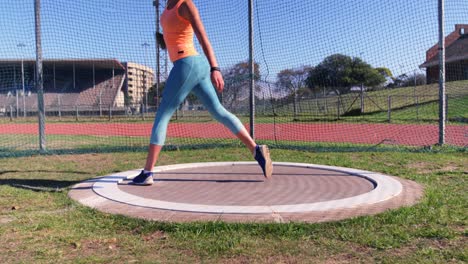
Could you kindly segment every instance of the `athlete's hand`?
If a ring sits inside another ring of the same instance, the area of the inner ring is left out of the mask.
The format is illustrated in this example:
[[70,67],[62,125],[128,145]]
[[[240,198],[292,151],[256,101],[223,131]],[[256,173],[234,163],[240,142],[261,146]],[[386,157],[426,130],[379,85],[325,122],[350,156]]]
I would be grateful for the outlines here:
[[224,87],[224,82],[223,77],[220,71],[216,71],[216,70],[212,72],[211,73],[211,80],[214,86],[219,93],[220,93],[223,91]]

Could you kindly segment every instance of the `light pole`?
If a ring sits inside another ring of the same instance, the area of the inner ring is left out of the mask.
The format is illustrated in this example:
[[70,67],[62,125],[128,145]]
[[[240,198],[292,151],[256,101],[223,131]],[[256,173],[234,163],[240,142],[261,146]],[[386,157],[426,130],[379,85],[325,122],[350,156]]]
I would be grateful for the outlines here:
[[[362,115],[364,112],[364,85],[363,81],[361,81],[360,90],[360,109]],[[363,61],[362,57],[364,52],[360,52],[360,59]]]
[[155,86],[156,98],[156,108],[160,107],[159,106],[159,96],[160,76],[160,51],[159,46],[157,43],[157,33],[159,32],[160,26],[159,27],[160,19],[160,14],[159,16],[160,10],[160,0],[154,0],[153,3],[154,8],[155,6],[156,20],[155,18],[156,26],[155,38],[156,62],[156,72],[155,76],[156,82]]
[[[23,96],[22,94],[23,108],[23,116],[26,117],[25,99],[25,90],[24,65],[24,55],[22,51],[21,60],[21,64],[22,82],[22,90]],[[27,46],[23,43],[20,43],[16,46],[19,47],[21,49]]]
[[[148,110],[148,90],[146,76],[146,68],[144,68],[143,71],[143,79],[145,94],[145,112],[149,111]],[[147,49],[150,45],[146,42],[141,45],[144,47],[145,51],[145,67],[147,67]]]

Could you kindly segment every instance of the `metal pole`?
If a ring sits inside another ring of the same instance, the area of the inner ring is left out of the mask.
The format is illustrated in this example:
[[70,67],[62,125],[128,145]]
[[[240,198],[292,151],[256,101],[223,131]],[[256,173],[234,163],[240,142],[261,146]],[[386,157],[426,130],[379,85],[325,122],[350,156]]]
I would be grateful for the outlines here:
[[[147,74],[146,68],[143,68],[143,81],[145,93],[145,110],[146,114],[148,110],[148,93],[147,78]],[[147,49],[150,45],[146,42],[141,45],[144,47],[145,51],[145,67],[147,67]]]
[[249,5],[248,9],[249,19],[249,61],[250,83],[250,134],[253,139],[255,139],[255,132],[254,128],[255,122],[255,98],[254,89],[255,85],[254,76],[254,25],[253,18],[254,20],[253,13],[253,0],[248,1]]
[[12,105],[9,106],[10,112],[10,121],[13,121],[13,109]]
[[96,84],[95,79],[95,64],[93,61],[93,69],[92,67],[93,73],[93,89],[94,91],[96,87],[95,84]]
[[101,118],[102,114],[102,91],[104,90],[100,89],[99,98],[99,115]]
[[54,91],[58,91],[56,89],[56,66],[54,61],[53,66],[53,81]]
[[160,51],[159,46],[157,43],[157,36],[156,32],[159,32],[160,17],[159,12],[159,0],[153,0],[153,5],[155,6],[156,18],[156,30],[155,35],[156,63],[156,106],[158,109],[159,105],[159,96],[160,78]]
[[341,115],[340,111],[340,107],[341,101],[340,103],[340,98],[338,95],[337,100],[337,120],[341,119],[340,118],[340,113]]
[[444,25],[444,0],[439,0],[438,3],[439,41],[439,145],[445,144],[445,136],[446,114],[446,103],[445,74],[445,48]]
[[[13,65],[14,71],[13,70],[14,77],[13,75],[14,79],[14,87],[16,93],[18,86],[17,88],[16,71],[16,66],[15,64]],[[10,120],[12,117],[13,116],[10,116]],[[12,111],[11,114],[13,113]],[[10,106],[11,108],[11,105]]]
[[36,66],[37,70],[36,79],[36,85],[38,101],[38,110],[39,132],[39,146],[40,152],[44,152],[46,148],[45,127],[45,114],[43,92],[43,69],[41,35],[41,20],[40,13],[41,15],[40,6],[40,0],[35,0],[35,25],[36,47]]
[[[115,65],[113,61],[112,70],[112,90],[114,90],[116,86],[115,85]],[[112,105],[114,102],[115,101],[111,101]]]
[[391,115],[392,101],[392,97],[390,96],[388,96],[388,114],[387,112],[388,118],[388,123],[391,123]]
[[73,92],[77,91],[76,90],[76,69],[75,62],[73,62]]
[[58,95],[58,114],[60,120],[61,118],[61,95]]
[[14,86],[13,86],[16,90],[17,86],[16,71],[16,64],[13,64],[13,80]]
[[360,109],[362,115],[364,112],[364,85],[365,84],[361,83],[360,92]]
[[[22,94],[23,108],[23,116],[26,117],[25,99],[25,92],[24,69],[24,54],[22,53],[21,63],[22,79],[22,88],[23,96]],[[17,46],[20,48],[22,48],[26,46],[25,44],[21,43],[20,42]]]
[[23,116],[26,117],[25,99],[25,89],[24,72],[24,60],[22,57],[22,93],[23,109]]
[[19,106],[19,98],[18,91],[18,87],[15,87],[16,104],[16,118],[18,118]]

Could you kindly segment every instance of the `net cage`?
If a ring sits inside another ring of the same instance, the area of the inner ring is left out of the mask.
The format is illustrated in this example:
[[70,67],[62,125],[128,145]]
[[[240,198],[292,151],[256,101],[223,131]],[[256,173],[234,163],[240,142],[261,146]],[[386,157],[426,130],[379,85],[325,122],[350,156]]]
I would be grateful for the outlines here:
[[[195,1],[225,80],[225,90],[218,94],[223,106],[238,117],[250,129],[250,84],[253,77],[255,140],[279,147],[311,147],[361,149],[380,147],[423,147],[438,144],[440,136],[439,53],[438,8],[437,1],[418,0],[414,1],[273,1],[269,0],[219,1]],[[80,1],[73,2],[49,0],[40,2],[43,95],[45,122],[45,141],[47,151],[94,151],[145,148],[148,144],[154,117],[159,105],[166,80],[172,67],[168,54],[157,46],[154,33],[161,30],[157,19],[165,9],[166,1],[128,1],[124,0]],[[39,151],[39,137],[35,12],[33,0],[17,0],[0,3],[0,138],[0,152],[6,154]],[[464,0],[451,0],[444,4],[445,76],[445,144],[465,148],[468,143],[468,6]],[[173,115],[168,128],[166,145],[174,147],[237,145],[239,140],[213,118],[195,95],[190,94]],[[250,44],[253,44],[254,72],[249,69]],[[253,23],[253,39],[249,33],[249,20]],[[203,55],[203,51],[195,37],[196,49]],[[249,17],[249,2],[254,14]]]

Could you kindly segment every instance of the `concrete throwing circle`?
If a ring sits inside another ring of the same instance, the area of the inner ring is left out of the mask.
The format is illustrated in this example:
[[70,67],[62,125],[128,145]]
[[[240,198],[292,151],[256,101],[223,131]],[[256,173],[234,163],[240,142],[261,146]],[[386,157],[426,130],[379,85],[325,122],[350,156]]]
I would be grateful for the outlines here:
[[[283,221],[282,215],[309,215],[360,209],[363,210],[367,207],[384,203],[394,199],[405,192],[405,182],[394,177],[368,171],[348,168],[300,163],[274,162],[273,180],[265,180],[259,166],[254,162],[208,162],[160,166],[155,169],[155,183],[151,186],[136,186],[129,184],[140,170],[126,171],[90,180],[74,186],[69,195],[83,204],[108,212],[120,211],[115,208],[123,209],[120,213],[164,221],[164,212],[170,215],[172,220],[178,221],[179,216],[190,217],[195,216],[193,220],[205,220],[201,215],[222,216],[231,215],[233,219],[242,220],[242,216],[255,221],[255,215],[265,220],[265,216],[272,216],[274,221]],[[207,217],[211,220],[219,220],[219,218]],[[157,212],[155,217],[150,216],[152,212]],[[421,196],[416,195],[415,200]]]

